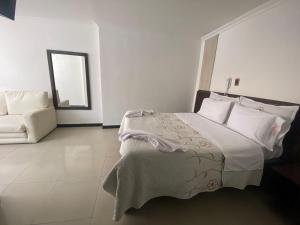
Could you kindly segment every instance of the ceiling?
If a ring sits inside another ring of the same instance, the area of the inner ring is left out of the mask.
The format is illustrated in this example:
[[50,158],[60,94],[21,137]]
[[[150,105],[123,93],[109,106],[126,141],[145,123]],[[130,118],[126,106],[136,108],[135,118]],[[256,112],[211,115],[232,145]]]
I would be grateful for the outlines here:
[[17,16],[31,16],[71,20],[88,21],[94,20],[99,26],[112,26],[124,29],[139,30],[156,33],[162,33],[199,38],[205,34],[228,22],[267,1],[268,0],[17,0]]

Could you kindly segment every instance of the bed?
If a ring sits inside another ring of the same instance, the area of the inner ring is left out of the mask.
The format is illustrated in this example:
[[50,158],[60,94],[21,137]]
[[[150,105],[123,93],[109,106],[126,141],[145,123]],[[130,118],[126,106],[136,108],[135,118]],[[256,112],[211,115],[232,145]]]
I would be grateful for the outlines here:
[[[224,187],[230,187],[242,189],[249,185],[260,185],[263,174],[265,162],[271,162],[292,157],[299,149],[299,112],[298,112],[289,132],[285,137],[283,144],[284,150],[282,154],[275,151],[271,153],[259,144],[221,124],[216,123],[196,113],[156,113],[147,116],[132,118],[124,117],[119,133],[129,130],[144,130],[174,140],[189,151],[178,151],[170,153],[158,151],[149,143],[133,139],[122,142],[120,152],[122,156],[106,177],[103,184],[103,188],[115,197],[115,208],[113,218],[117,222],[129,208],[140,208],[150,199],[161,196],[169,196],[187,200],[201,192],[215,191]],[[195,112],[199,111],[203,100],[209,96],[211,92],[198,90],[195,106]],[[291,105],[296,104],[272,101],[272,104]],[[268,103],[272,100],[262,100]]]

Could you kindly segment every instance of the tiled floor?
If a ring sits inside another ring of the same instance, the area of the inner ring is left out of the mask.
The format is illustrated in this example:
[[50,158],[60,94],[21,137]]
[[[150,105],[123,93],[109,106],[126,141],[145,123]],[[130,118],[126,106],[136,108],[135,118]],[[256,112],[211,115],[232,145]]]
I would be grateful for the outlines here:
[[231,189],[225,189],[212,193],[203,193],[189,200],[181,200],[169,198],[158,198],[147,203],[142,209],[129,211],[118,224],[111,220],[114,203],[114,198],[102,190],[101,182],[106,174],[120,157],[118,152],[117,129],[85,128],[61,128],[56,130],[38,144],[30,145],[0,145],[0,225],[21,225],[38,224],[61,225],[111,225],[115,224],[128,225],[172,224],[177,225],[208,224],[228,224],[232,225],[257,224],[291,224],[291,220],[282,211],[283,207],[274,207],[272,198],[259,189],[251,189],[243,191]]

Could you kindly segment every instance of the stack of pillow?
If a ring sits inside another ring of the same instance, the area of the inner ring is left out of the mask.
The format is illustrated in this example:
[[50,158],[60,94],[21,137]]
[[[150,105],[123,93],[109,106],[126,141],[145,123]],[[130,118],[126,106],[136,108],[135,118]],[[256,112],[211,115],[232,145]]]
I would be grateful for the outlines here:
[[299,108],[298,106],[276,106],[274,105],[261,103],[245,97],[235,98],[224,96],[211,92],[210,97],[203,100],[199,114],[217,123],[224,124],[229,128],[253,140],[272,152],[277,147],[282,148],[282,142],[285,135],[289,130],[292,122],[294,119]]

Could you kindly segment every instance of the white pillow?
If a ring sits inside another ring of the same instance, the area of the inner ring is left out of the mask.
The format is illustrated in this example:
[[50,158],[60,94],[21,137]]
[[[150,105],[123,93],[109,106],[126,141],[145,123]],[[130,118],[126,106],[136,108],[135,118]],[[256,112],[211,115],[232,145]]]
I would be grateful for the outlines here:
[[9,114],[24,114],[24,113],[39,109],[47,108],[49,105],[48,93],[47,92],[37,91],[7,91],[9,92],[5,92],[5,97],[7,105],[8,113]]
[[276,106],[271,104],[267,104],[255,101],[251,99],[244,97],[241,96],[240,99],[240,104],[247,107],[257,109],[274,115],[279,116],[288,121],[291,122],[293,121],[299,108],[299,106]]
[[245,107],[235,104],[232,110],[228,120],[227,125],[230,129],[234,130],[260,144],[272,152],[275,144],[276,144],[278,136],[285,121],[281,118],[261,111]]
[[218,94],[214,92],[211,92],[210,94],[210,98],[216,100],[218,100],[229,101],[238,103],[239,101],[239,97],[230,97],[223,95]]
[[224,101],[216,100],[209,98],[204,98],[201,107],[198,113],[203,116],[209,119],[221,124],[225,122],[228,116],[230,108],[231,108],[231,102],[229,101]]
[[282,143],[285,135],[286,135],[290,128],[291,124],[295,117],[299,108],[299,106],[277,106],[269,104],[267,104],[255,101],[251,99],[244,97],[240,96],[240,101],[241,105],[251,108],[258,109],[265,112],[278,116],[286,120],[286,122],[283,126],[278,136],[278,139],[276,144],[282,147]]
[[0,116],[2,115],[6,115],[7,113],[7,107],[5,97],[4,92],[0,92]]

